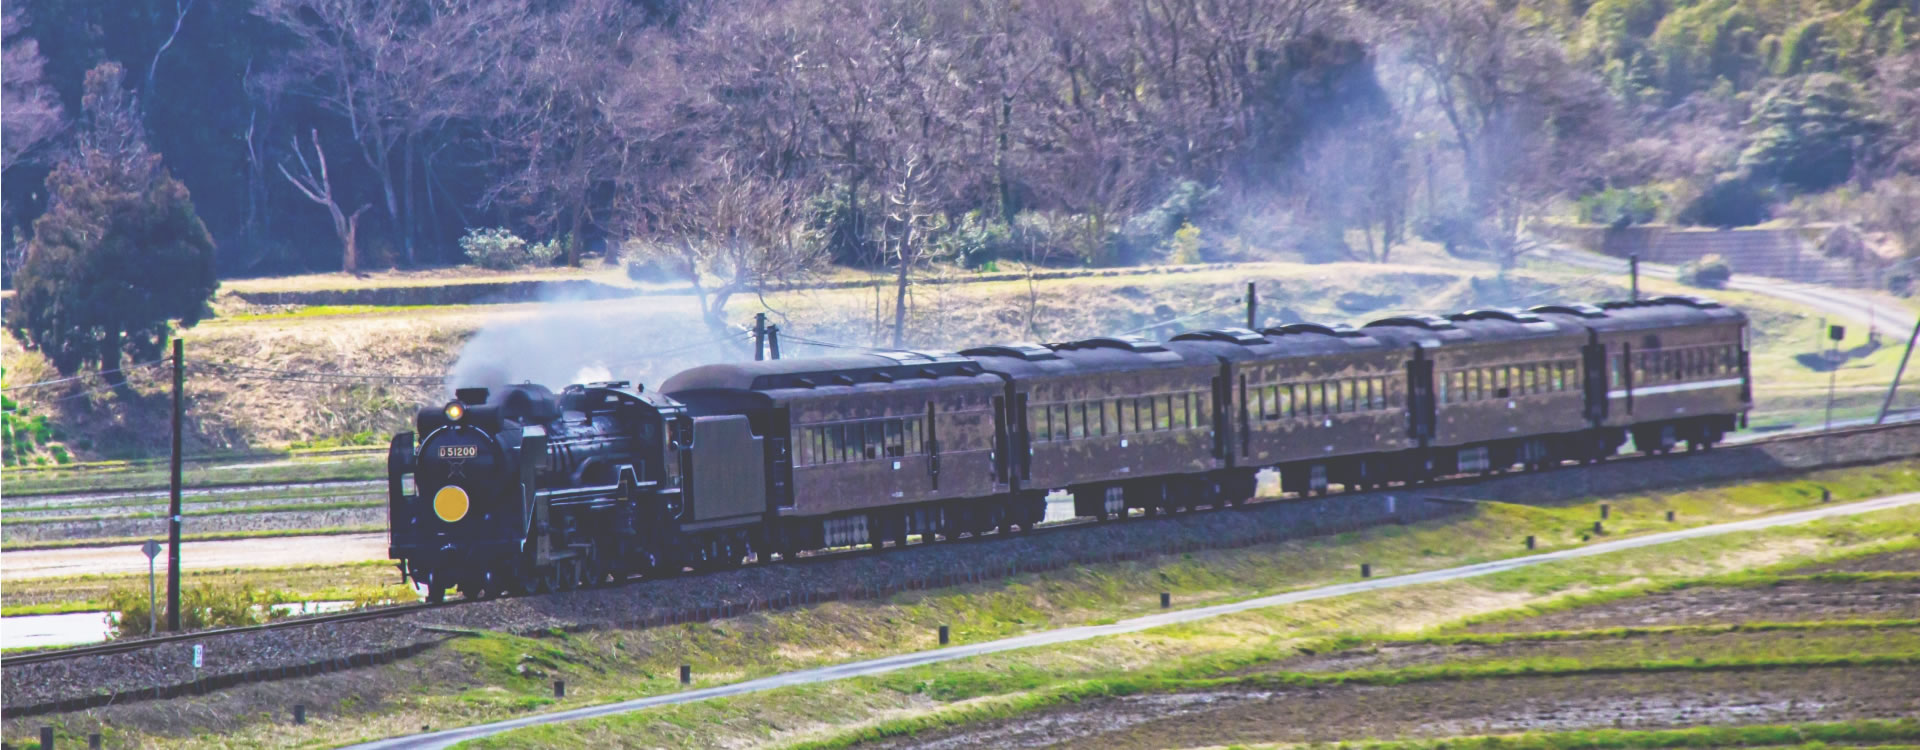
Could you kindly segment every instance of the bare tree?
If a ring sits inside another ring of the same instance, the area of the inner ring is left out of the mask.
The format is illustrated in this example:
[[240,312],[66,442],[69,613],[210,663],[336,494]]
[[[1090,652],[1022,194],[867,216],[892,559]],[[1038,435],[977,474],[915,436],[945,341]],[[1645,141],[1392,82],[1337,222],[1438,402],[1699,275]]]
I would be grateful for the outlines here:
[[[589,224],[594,222],[595,195],[605,194],[623,169],[629,148],[643,147],[657,136],[657,121],[650,113],[672,108],[677,98],[661,77],[671,73],[654,65],[671,61],[650,48],[669,44],[667,37],[643,30],[648,18],[634,5],[622,0],[576,0],[547,11],[529,13],[519,35],[540,40],[523,54],[507,57],[499,68],[505,96],[500,96],[488,139],[518,168],[507,173],[483,198],[483,205],[504,202],[533,207],[526,218],[551,234],[565,236],[569,265],[577,265]],[[605,261],[616,262],[611,246]]]
[[372,204],[364,204],[349,215],[344,212],[334,195],[326,158],[316,128],[310,132],[318,170],[317,175],[296,138],[291,144],[300,164],[301,174],[297,176],[288,171],[284,163],[278,165],[280,171],[291,184],[310,200],[323,206],[328,210],[338,237],[343,246],[343,271],[352,274],[358,274],[358,263],[356,240],[359,218]]
[[[8,5],[0,19],[0,38],[4,39],[4,58],[0,62],[5,77],[0,78],[0,175],[5,173],[59,133],[64,123],[61,107],[52,89],[43,79],[44,60],[40,54],[36,40],[25,37],[26,18],[16,5]],[[0,205],[0,270],[10,281],[23,261],[24,243],[16,243],[14,206]]]
[[908,304],[908,290],[911,271],[923,262],[929,252],[933,228],[938,217],[928,202],[935,183],[932,170],[919,154],[908,151],[893,168],[887,200],[888,252],[896,268],[894,312],[891,346],[897,349],[905,346],[904,338]]
[[754,173],[729,157],[716,158],[698,175],[681,178],[660,188],[654,196],[634,195],[628,199],[651,200],[650,204],[627,206],[636,219],[657,228],[655,239],[631,249],[639,255],[672,266],[692,284],[703,321],[717,338],[735,333],[725,319],[725,307],[734,295],[765,290],[771,282],[793,282],[814,273],[827,261],[823,249],[800,238],[804,184],[797,180],[771,179]]
[[1589,75],[1572,67],[1562,56],[1559,45],[1542,21],[1527,21],[1496,0],[1422,0],[1400,7],[1398,30],[1406,42],[1406,55],[1433,83],[1434,100],[1448,122],[1466,172],[1469,211],[1493,225],[1482,237],[1505,266],[1513,264],[1519,251],[1519,231],[1523,215],[1582,176],[1607,139],[1606,95]]
[[150,63],[143,92],[151,102],[154,92],[158,65],[162,57],[171,47],[179,36],[187,14],[191,11],[197,0],[176,0],[174,23],[168,36],[160,45],[154,54]]
[[4,39],[4,81],[0,81],[0,171],[12,168],[21,157],[59,132],[63,122],[61,107],[52,89],[43,78],[44,60],[40,54],[37,41],[24,36],[27,26],[25,14],[15,5],[9,5],[0,20],[4,27],[0,34]]
[[381,186],[386,215],[401,237],[407,264],[415,263],[415,222],[411,209],[414,150],[418,138],[456,116],[475,116],[475,92],[484,92],[484,77],[500,57],[517,50],[496,33],[525,8],[513,3],[470,2],[462,0],[260,0],[253,12],[293,34],[298,41],[283,63],[285,93],[306,97],[344,119],[362,158]]

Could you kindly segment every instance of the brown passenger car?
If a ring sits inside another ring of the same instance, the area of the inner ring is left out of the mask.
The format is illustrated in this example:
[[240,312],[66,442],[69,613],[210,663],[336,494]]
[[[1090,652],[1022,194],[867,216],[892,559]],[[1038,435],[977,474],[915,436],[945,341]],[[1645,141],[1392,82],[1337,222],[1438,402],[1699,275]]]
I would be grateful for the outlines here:
[[[972,505],[947,506],[942,501],[993,496],[1006,490],[995,469],[992,399],[1000,393],[1001,379],[985,373],[978,362],[948,354],[883,352],[837,357],[706,365],[677,374],[662,385],[662,391],[687,404],[694,414],[747,414],[758,434],[774,437],[766,443],[767,506],[785,536],[775,547],[843,546],[939,530],[951,514],[958,523]],[[740,455],[742,462],[762,458]]]

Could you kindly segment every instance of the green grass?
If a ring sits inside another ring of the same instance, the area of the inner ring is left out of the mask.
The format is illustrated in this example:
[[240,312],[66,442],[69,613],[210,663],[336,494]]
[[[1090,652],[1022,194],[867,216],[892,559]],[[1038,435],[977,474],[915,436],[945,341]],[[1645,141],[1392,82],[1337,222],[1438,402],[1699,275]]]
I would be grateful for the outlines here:
[[[186,570],[182,572],[183,585],[212,584],[279,593],[287,601],[365,601],[413,596],[412,591],[401,584],[397,569],[391,561],[370,561],[350,564],[253,568]],[[112,590],[130,589],[145,593],[148,575],[142,573],[73,576],[9,581],[6,585],[7,603],[0,615],[8,616],[108,609]]]
[[[181,515],[188,517],[221,516],[225,515],[292,512],[321,512],[325,511],[385,507],[385,501],[344,501],[325,503],[266,505],[186,511]],[[8,522],[11,524],[24,525],[166,518],[167,514],[163,512],[141,512],[124,514],[15,519]]]
[[369,305],[315,305],[299,306],[291,310],[257,313],[246,313],[220,318],[230,322],[249,322],[357,315],[403,313],[408,311],[431,310],[465,307],[461,305],[444,305],[416,304],[387,306]]
[[[183,495],[182,501],[185,506],[226,503],[239,504],[256,501],[285,501],[342,497],[385,497],[385,486],[369,487],[372,491],[356,491],[351,488],[335,487],[296,487],[250,491],[237,491],[215,494]],[[62,503],[20,508],[12,513],[42,513],[64,511],[84,511],[117,508],[148,508],[167,502],[165,497],[143,497],[103,502]],[[9,523],[18,516],[9,515]]]
[[[386,526],[358,526],[305,529],[216,532],[182,535],[182,542],[217,541],[262,538],[341,535],[385,532]],[[0,544],[0,551],[18,551],[110,546],[133,544],[145,541],[147,536],[113,537],[25,542]]]
[[[325,481],[385,479],[386,475],[385,456],[333,461],[295,461],[282,465],[236,469],[197,467],[183,474],[183,485],[189,489],[279,483],[307,483]],[[170,486],[170,477],[166,468],[124,471],[63,473],[44,476],[8,476],[6,494],[17,497],[89,492],[123,492],[167,490]]]

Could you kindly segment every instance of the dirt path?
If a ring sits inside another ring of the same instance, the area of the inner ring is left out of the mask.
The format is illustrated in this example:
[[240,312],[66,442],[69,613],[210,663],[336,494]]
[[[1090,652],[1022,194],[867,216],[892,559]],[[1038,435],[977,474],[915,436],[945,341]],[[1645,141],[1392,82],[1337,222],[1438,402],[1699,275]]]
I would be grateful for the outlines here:
[[[387,559],[387,538],[385,534],[354,534],[189,542],[183,543],[182,569],[204,569],[331,564]],[[10,581],[23,579],[101,574],[145,573],[149,563],[137,544],[120,546],[14,551],[0,555],[0,580]],[[168,562],[164,549],[154,561],[163,572]]]
[[1272,742],[1335,742],[1373,738],[1442,737],[1469,734],[1572,730],[1598,727],[1637,729],[1909,717],[1920,711],[1920,694],[1912,690],[1920,670],[1911,667],[1855,668],[1535,677],[1418,683],[1390,686],[1349,686],[1272,690],[1224,690],[1091,701],[1034,716],[1021,717],[949,735],[912,737],[876,747],[957,750],[964,748],[1062,748],[1092,750],[1210,746]]

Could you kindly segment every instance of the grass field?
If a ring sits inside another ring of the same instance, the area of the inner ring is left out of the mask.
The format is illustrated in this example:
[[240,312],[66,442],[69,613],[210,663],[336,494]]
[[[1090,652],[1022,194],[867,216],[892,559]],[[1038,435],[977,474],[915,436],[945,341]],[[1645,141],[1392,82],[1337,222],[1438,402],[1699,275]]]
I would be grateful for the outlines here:
[[[1357,561],[1370,561],[1384,573],[1444,567],[1522,552],[1518,539],[1535,533],[1555,544],[1576,544],[1559,515],[1594,517],[1593,502],[1545,510],[1490,505],[1465,518],[1228,551],[1199,553],[1000,580],[988,584],[642,631],[614,630],[529,638],[497,634],[459,640],[410,662],[287,684],[267,683],[177,704],[136,704],[88,716],[53,717],[65,731],[81,734],[104,721],[116,743],[163,747],[331,744],[369,737],[679,690],[675,665],[695,664],[696,686],[709,686],[791,669],[932,647],[937,624],[950,624],[960,643],[1154,611],[1159,591],[1175,591],[1182,606],[1208,604],[1351,579]],[[767,746],[876,728],[891,720],[945,723],[963,709],[1013,712],[1069,699],[1119,679],[1203,680],[1292,656],[1299,645],[1412,634],[1477,614],[1660,580],[1721,575],[1757,565],[1790,564],[1914,543],[1920,511],[1893,513],[1717,539],[1684,548],[1652,548],[1461,583],[1364,595],[1244,614],[1089,643],[1009,653],[877,678],[776,692],[504,736],[498,746]],[[1909,464],[1830,472],[1737,490],[1724,487],[1657,495],[1606,498],[1622,522],[1681,506],[1683,523],[1705,523],[1806,506],[1805,481],[1853,487],[1920,483]],[[290,690],[309,702],[313,723],[296,729],[262,714],[293,700]],[[1836,669],[1831,637],[1807,656]],[[555,701],[548,690],[555,677],[568,680],[570,697]],[[1907,657],[1883,648],[1870,656],[1877,664]],[[27,730],[8,724],[9,738]]]
[[[362,601],[413,597],[412,590],[400,584],[399,574],[393,564],[384,560],[346,565],[244,568],[213,570],[186,570],[181,573],[184,587],[209,586],[225,589],[279,592],[292,601]],[[147,584],[146,573],[123,575],[93,575],[19,580],[7,582],[6,604],[0,615],[10,616],[107,609],[111,591],[132,590],[144,594]]]

